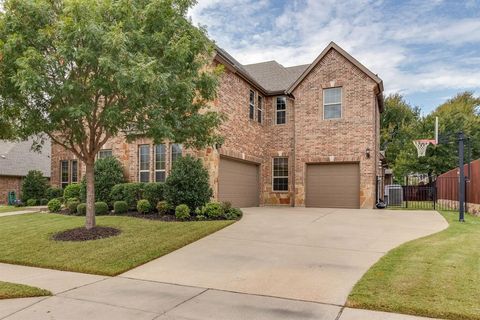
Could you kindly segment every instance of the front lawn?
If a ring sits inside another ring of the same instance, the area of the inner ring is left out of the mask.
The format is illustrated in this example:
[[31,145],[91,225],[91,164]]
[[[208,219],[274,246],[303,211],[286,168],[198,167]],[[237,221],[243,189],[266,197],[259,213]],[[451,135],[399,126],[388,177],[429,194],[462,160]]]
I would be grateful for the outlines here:
[[0,281],[0,299],[22,298],[31,297],[48,296],[52,294],[47,290],[42,289],[25,285],[11,283],[5,282]]
[[122,231],[120,235],[113,237],[99,240],[79,242],[64,242],[51,240],[52,235],[60,231],[83,226],[86,217],[67,216],[57,214],[36,213],[20,215],[0,217],[0,262],[104,275],[116,275],[173,251],[227,226],[235,221],[168,222],[152,221],[130,217],[110,216],[103,216],[97,217],[98,225],[116,228]]
[[480,218],[467,215],[465,224],[458,222],[458,212],[441,212],[450,225],[446,230],[430,236],[412,241],[392,250],[370,269],[355,286],[348,299],[347,305],[351,307],[385,311],[448,319],[480,319],[480,305],[479,301],[480,285]]

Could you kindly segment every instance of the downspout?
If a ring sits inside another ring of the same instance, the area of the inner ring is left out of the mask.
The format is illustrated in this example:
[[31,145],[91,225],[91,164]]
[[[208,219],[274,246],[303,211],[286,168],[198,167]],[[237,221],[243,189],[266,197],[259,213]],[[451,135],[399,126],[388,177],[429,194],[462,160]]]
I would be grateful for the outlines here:
[[[296,203],[296,179],[295,181],[296,173],[295,175],[296,169],[296,144],[297,146],[296,139],[296,122],[295,118],[296,108],[292,102],[293,107],[292,108],[293,120],[292,118],[293,124],[293,138],[292,159],[292,163],[293,167],[292,174],[292,195],[293,193],[291,204],[292,207],[295,207]],[[293,95],[291,95],[292,101],[295,101]]]

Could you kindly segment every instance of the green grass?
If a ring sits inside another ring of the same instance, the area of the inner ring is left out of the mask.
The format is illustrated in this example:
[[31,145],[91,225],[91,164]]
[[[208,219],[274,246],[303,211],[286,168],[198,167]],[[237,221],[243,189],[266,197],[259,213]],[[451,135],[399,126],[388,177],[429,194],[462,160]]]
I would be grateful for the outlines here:
[[0,205],[0,213],[10,212],[17,211],[21,211],[26,209],[25,207],[21,207],[7,206]]
[[99,240],[80,242],[64,242],[51,240],[52,235],[57,232],[77,227],[83,226],[85,217],[66,216],[58,214],[34,213],[14,216],[0,217],[0,262],[33,266],[87,273],[113,276],[173,251],[227,226],[234,221],[165,222],[153,221],[130,217],[108,216],[97,217],[97,224],[101,226],[108,226],[121,229],[122,233],[118,236]]
[[351,307],[393,312],[447,319],[480,319],[480,218],[467,215],[465,224],[458,222],[458,212],[441,212],[450,224],[447,229],[436,234],[409,242],[391,251],[372,267],[355,286],[348,299],[347,305]]
[[25,285],[17,284],[6,282],[0,281],[0,299],[22,298],[31,297],[48,296],[52,293],[47,290],[42,289]]

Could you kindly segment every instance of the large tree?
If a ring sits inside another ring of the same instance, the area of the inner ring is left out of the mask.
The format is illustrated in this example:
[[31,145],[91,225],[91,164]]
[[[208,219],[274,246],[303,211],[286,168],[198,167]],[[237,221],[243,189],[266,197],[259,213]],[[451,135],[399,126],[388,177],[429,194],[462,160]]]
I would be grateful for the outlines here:
[[0,16],[0,117],[3,128],[0,132],[4,137],[25,139],[30,136],[48,136],[56,143],[75,154],[86,165],[87,207],[86,228],[95,227],[94,198],[94,163],[96,154],[110,137],[123,134],[132,139],[139,135],[150,137],[157,142],[167,139],[190,146],[201,147],[214,143],[219,139],[214,133],[221,120],[220,114],[208,110],[209,102],[215,97],[219,71],[210,67],[214,48],[203,29],[194,27],[186,17],[187,10],[195,3],[191,0],[6,0]]

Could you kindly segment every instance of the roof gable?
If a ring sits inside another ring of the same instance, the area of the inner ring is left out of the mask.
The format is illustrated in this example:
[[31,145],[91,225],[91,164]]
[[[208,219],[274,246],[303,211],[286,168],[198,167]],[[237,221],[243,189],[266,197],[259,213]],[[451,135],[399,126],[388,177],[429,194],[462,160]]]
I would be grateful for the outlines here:
[[364,73],[374,81],[376,82],[379,87],[379,91],[382,92],[383,90],[383,82],[377,75],[372,72],[352,56],[335,43],[331,42],[322,52],[294,82],[286,89],[286,93],[291,94],[294,90],[306,77],[315,67],[327,54],[330,50],[334,50],[340,54]]
[[13,176],[26,176],[29,170],[38,170],[42,172],[45,177],[50,177],[50,171],[51,161],[50,157],[51,151],[51,145],[50,140],[47,140],[43,146],[41,152],[36,152],[31,150],[33,139],[19,142],[12,142],[4,140],[0,140],[0,175]]

